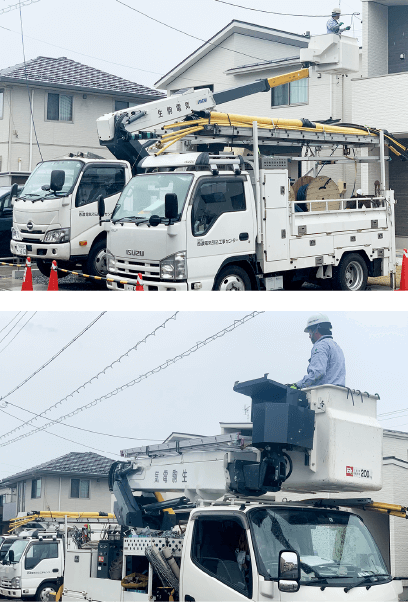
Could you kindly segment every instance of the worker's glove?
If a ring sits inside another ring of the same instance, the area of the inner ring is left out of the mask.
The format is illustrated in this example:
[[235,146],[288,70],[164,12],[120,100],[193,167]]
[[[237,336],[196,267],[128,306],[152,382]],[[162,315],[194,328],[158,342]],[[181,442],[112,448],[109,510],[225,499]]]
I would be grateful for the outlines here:
[[298,388],[296,384],[294,383],[292,384],[288,384],[284,385],[287,386],[289,388],[297,390]]
[[346,31],[351,29],[351,26],[347,26],[347,28],[346,26],[344,30]]
[[338,22],[338,26],[340,26],[344,24],[344,22],[340,22],[339,24]]

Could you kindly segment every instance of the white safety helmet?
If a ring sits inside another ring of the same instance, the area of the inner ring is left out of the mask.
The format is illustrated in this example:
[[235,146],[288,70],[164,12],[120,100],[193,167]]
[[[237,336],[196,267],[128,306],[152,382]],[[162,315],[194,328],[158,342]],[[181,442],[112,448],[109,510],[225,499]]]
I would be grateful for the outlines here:
[[318,313],[313,315],[309,317],[306,328],[305,328],[304,332],[307,332],[314,327],[320,324],[325,323],[329,323],[331,328],[330,320],[327,315],[326,315],[322,313]]
[[334,8],[332,11],[332,16],[337,15],[341,15],[341,9],[339,8]]

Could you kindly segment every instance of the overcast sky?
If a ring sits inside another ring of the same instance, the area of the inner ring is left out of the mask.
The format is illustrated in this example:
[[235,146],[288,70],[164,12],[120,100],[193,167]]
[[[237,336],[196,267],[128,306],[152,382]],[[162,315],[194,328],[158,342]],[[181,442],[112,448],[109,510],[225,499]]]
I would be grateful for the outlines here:
[[[60,425],[29,437],[30,427],[4,437],[11,430],[32,416],[26,410],[39,413],[65,397],[124,353],[169,318],[175,312],[106,312],[85,334],[84,334],[55,360],[0,404],[0,445],[24,433],[23,439],[0,448],[0,479],[72,451],[88,451],[80,443],[114,459],[120,450],[165,439],[172,431],[213,435],[220,433],[219,422],[246,421],[244,409],[249,399],[232,391],[234,382],[258,378],[269,372],[270,378],[283,383],[296,381],[305,374],[311,347],[308,337],[303,331],[310,311],[300,312],[273,311],[259,315],[190,355],[67,421],[71,425],[116,436],[97,435]],[[380,395],[379,414],[407,407],[406,415],[383,422],[384,427],[408,431],[408,400],[406,390],[406,353],[408,337],[408,312],[370,311],[328,312],[334,328],[334,337],[346,353],[347,386]],[[181,312],[119,363],[46,415],[55,419],[150,371],[242,318],[251,312],[213,312]],[[0,398],[4,396],[40,367],[96,318],[101,312],[29,312],[0,312],[0,359],[1,365]],[[46,424],[45,420],[36,420],[35,426]]]
[[[333,6],[340,6],[344,13],[361,12],[361,0],[288,0],[284,3],[273,0],[230,0],[234,4],[269,11],[279,11],[293,14],[328,15],[320,18],[284,16],[269,14],[233,7],[215,0],[151,0],[147,2],[139,0],[44,0],[34,0],[32,4],[22,7],[22,15],[26,60],[39,56],[66,57],[141,84],[153,87],[156,81],[201,45],[202,41],[184,35],[135,12],[132,7],[156,19],[206,41],[234,19],[245,21],[299,34],[310,31],[312,35],[326,33],[325,24]],[[6,68],[23,62],[19,9],[1,13],[3,9],[17,4],[17,0],[0,0],[0,68]],[[361,36],[361,22],[355,17],[352,23],[351,16],[343,16],[344,23],[353,25],[355,37]]]

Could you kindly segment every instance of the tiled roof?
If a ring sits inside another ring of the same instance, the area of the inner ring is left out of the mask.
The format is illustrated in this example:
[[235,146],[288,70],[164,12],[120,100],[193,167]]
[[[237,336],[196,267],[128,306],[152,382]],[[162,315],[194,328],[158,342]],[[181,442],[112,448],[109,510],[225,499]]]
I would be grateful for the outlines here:
[[153,99],[163,97],[163,93],[153,89],[74,61],[64,57],[54,58],[40,56],[23,64],[19,64],[5,69],[0,69],[0,79],[4,78],[27,81],[32,84],[36,82],[58,85],[77,87],[123,94],[147,96]]
[[31,478],[37,475],[44,474],[77,474],[101,477],[107,477],[113,460],[93,452],[88,452],[82,453],[76,452],[72,452],[65,455],[27,470],[20,472],[0,480],[0,486],[14,483],[26,477]]

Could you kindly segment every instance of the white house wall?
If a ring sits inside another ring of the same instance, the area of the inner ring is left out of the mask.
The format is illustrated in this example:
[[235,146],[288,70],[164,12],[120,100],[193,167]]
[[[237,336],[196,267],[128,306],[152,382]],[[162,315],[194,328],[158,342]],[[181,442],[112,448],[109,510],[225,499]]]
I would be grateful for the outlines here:
[[363,65],[363,77],[370,77],[388,74],[388,7],[378,2],[363,0],[362,5],[362,21],[364,46]]
[[[106,158],[114,158],[105,147],[100,146],[97,134],[96,123],[97,118],[104,114],[114,110],[114,97],[94,94],[87,94],[87,99],[82,98],[84,94],[49,88],[34,88],[33,109],[34,121],[38,139],[44,161],[59,158],[71,152],[92,152]],[[31,121],[29,101],[26,87],[15,85],[5,88],[4,115],[0,122],[0,155],[2,159],[1,171],[30,171],[30,135]],[[73,95],[73,122],[53,121],[46,121],[47,107],[47,92]],[[40,157],[33,130],[32,137],[32,170],[39,161]],[[8,143],[10,130],[11,145]],[[12,108],[10,120],[10,103]],[[137,102],[130,100],[131,105]]]

